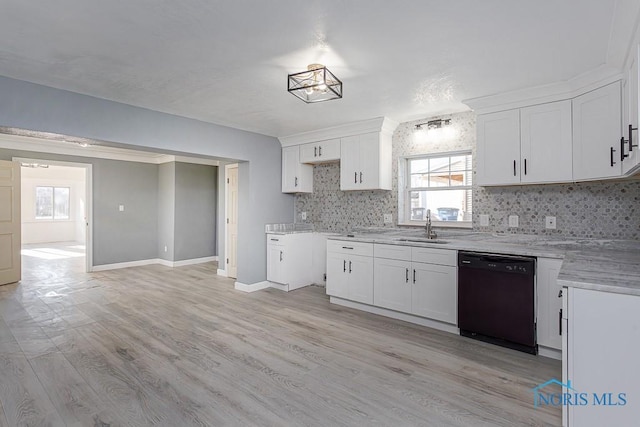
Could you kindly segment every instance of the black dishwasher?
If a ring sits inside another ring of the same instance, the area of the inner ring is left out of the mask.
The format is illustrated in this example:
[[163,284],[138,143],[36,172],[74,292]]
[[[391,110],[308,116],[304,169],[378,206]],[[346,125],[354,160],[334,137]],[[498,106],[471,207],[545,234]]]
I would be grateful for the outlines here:
[[462,251],[458,253],[458,326],[462,335],[532,354],[537,354],[535,315],[535,258]]

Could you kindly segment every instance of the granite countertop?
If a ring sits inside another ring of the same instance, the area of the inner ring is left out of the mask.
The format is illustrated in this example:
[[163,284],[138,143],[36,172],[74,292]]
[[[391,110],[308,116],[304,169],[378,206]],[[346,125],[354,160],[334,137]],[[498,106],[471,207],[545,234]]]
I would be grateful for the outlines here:
[[402,239],[424,239],[423,229],[412,230],[411,229],[365,229],[338,236],[330,236],[329,239],[348,240],[384,244],[390,244],[492,253],[564,259],[558,280],[564,286],[636,295],[640,296],[640,241],[605,239],[581,239],[544,236],[490,233],[467,231],[452,231],[436,229],[439,235],[435,242],[407,241]]

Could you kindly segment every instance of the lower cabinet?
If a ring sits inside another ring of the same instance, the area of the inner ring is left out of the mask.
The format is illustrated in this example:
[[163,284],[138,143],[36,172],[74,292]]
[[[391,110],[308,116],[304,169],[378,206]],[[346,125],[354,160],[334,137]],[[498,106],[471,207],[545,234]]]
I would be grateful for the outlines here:
[[312,233],[294,233],[292,234],[267,234],[267,280],[280,285],[283,290],[290,291],[313,283],[312,272],[312,241],[313,237]]
[[376,258],[374,262],[374,305],[393,310],[403,312],[411,312],[412,304],[412,266],[410,261],[406,261],[390,259]]
[[412,303],[411,313],[415,315],[429,318],[447,323],[457,324],[457,267],[453,266],[419,263],[412,263],[413,272]]
[[559,285],[557,280],[562,264],[562,259],[550,259],[537,257],[536,274],[537,294],[538,298],[537,303],[537,341],[538,345],[557,350],[560,350],[562,346],[561,324],[561,315],[562,301],[561,296],[562,286]]
[[329,240],[327,244],[327,274],[326,291],[328,295],[346,299],[370,305],[374,303],[373,298],[373,244],[356,242]]

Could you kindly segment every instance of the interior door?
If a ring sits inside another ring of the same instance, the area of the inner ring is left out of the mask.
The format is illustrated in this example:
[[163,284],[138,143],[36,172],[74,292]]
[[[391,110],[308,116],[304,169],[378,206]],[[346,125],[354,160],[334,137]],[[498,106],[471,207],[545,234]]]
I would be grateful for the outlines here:
[[228,180],[227,187],[228,200],[227,207],[227,258],[226,271],[227,277],[233,278],[237,278],[237,251],[238,217],[238,167],[236,165],[227,169],[227,176]]
[[0,161],[0,285],[17,282],[21,279],[21,257],[20,250],[21,246],[20,181],[20,164],[17,162],[5,161]]

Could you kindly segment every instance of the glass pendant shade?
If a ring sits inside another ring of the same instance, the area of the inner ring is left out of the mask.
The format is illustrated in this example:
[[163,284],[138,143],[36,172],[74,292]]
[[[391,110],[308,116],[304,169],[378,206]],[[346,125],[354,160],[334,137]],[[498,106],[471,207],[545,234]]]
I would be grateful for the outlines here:
[[306,71],[301,72],[288,75],[288,91],[295,96],[307,103],[313,103],[342,98],[342,82],[322,64],[311,64]]

